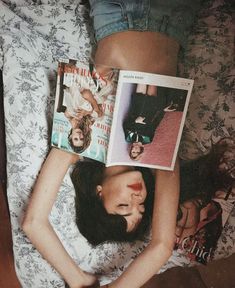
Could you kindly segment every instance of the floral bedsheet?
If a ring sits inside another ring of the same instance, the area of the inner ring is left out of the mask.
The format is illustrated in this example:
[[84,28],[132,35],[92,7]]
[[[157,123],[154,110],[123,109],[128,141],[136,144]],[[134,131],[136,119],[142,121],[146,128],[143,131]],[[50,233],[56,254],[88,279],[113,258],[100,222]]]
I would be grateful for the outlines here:
[[[22,287],[45,288],[64,287],[64,282],[52,267],[42,258],[23,233],[20,226],[35,181],[41,166],[49,150],[54,98],[57,59],[72,58],[88,61],[95,45],[88,13],[86,7],[74,0],[0,0],[0,68],[3,72],[7,154],[8,198],[10,210],[16,271]],[[213,142],[223,137],[234,134],[235,96],[234,89],[233,36],[232,10],[230,1],[215,0],[217,1],[205,1],[193,34],[189,40],[189,45],[179,69],[181,75],[195,79],[195,83],[180,149],[181,158],[191,159],[208,152]],[[87,242],[79,232],[74,223],[74,190],[68,173],[65,178],[50,216],[51,223],[67,250],[81,268],[98,276],[102,284],[108,283],[120,275],[128,264],[143,250],[148,240],[131,244],[105,244],[94,249]],[[215,258],[227,257],[235,252],[235,209],[234,209],[220,239]],[[191,265],[184,256],[175,252],[160,272],[177,265]]]

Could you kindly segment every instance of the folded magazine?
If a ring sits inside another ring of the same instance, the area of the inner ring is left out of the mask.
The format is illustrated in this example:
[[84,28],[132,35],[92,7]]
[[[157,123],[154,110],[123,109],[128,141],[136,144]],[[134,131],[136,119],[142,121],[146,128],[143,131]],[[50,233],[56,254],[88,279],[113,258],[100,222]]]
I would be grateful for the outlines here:
[[149,73],[114,69],[106,66],[83,63],[75,60],[64,60],[59,62],[58,69],[55,106],[51,139],[52,146],[80,155],[84,160],[91,159],[103,162],[106,166],[119,165],[131,165],[169,170],[173,170],[193,84],[194,80]]

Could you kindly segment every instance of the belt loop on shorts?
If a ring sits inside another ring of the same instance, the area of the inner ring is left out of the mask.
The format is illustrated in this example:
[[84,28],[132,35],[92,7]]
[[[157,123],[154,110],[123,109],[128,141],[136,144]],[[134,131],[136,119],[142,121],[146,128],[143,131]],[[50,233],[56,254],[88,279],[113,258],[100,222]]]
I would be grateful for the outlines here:
[[132,13],[128,13],[127,11],[126,17],[128,22],[129,29],[133,29],[134,27],[133,22],[133,18],[131,14]]
[[149,24],[150,14],[151,4],[150,0],[147,1],[143,3],[145,3],[144,8],[146,12],[145,21],[145,29],[147,30],[149,28]]
[[133,19],[131,13],[128,12],[127,5],[129,3],[124,2],[126,1],[119,0],[118,2],[121,7],[122,11],[122,15],[125,20],[127,21],[128,25],[128,29],[133,29],[134,25],[133,24]]
[[169,16],[168,15],[164,15],[162,18],[161,24],[160,27],[160,31],[158,32],[163,32],[163,33],[167,32],[167,28],[169,23]]

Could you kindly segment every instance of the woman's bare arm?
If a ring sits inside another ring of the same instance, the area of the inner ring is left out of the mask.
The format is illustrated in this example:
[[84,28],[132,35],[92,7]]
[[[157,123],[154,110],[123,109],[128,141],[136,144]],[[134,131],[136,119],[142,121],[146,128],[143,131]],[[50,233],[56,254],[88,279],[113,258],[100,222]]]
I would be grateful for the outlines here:
[[60,274],[71,287],[83,287],[88,286],[95,282],[95,278],[94,277],[83,272],[76,264],[66,251],[53,229],[48,219],[50,213],[60,187],[62,181],[70,165],[76,161],[78,156],[53,148],[52,148],[42,168],[32,194],[29,204],[22,226],[24,231],[32,243],[41,254]]
[[166,262],[171,255],[174,246],[175,238],[176,218],[178,205],[179,191],[179,166],[177,162],[173,172],[158,170],[156,172],[156,184],[154,206],[152,228],[152,238],[150,244],[145,249],[131,264],[120,277],[108,286],[114,288],[123,288],[127,287],[138,288],[144,285],[152,277],[153,277]]

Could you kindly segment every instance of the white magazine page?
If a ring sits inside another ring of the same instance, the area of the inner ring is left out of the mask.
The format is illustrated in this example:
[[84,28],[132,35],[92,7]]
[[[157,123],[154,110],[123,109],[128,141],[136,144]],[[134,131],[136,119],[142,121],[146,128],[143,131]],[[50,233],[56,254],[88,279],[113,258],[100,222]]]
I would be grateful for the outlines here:
[[147,73],[131,71],[124,71],[120,71],[113,117],[107,160],[107,166],[118,165],[125,165],[138,166],[168,170],[173,170],[175,163],[178,149],[183,128],[190,97],[192,90],[194,81],[190,79]]

